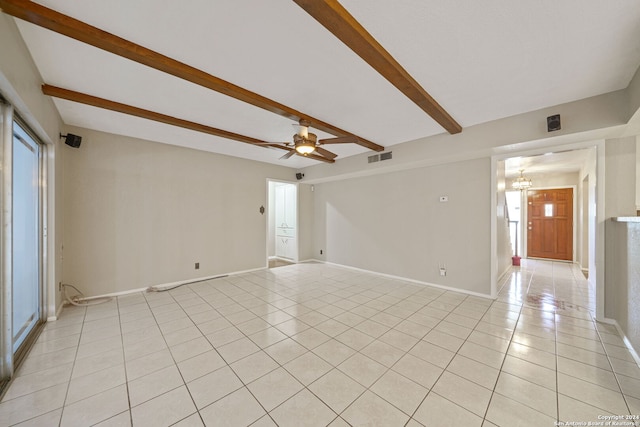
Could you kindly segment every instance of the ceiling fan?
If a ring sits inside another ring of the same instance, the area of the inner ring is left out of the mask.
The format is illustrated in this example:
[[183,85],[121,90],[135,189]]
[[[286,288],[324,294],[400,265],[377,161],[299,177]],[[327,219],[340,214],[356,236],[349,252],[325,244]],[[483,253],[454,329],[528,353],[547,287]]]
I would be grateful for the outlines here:
[[300,119],[297,133],[293,135],[293,141],[281,143],[265,143],[261,145],[283,145],[288,148],[292,148],[284,155],[279,159],[287,159],[296,154],[306,157],[312,154],[320,156],[326,159],[332,160],[336,158],[337,154],[320,147],[325,144],[354,143],[358,141],[358,136],[344,136],[318,140],[317,135],[313,133],[309,132],[310,122],[304,119]]

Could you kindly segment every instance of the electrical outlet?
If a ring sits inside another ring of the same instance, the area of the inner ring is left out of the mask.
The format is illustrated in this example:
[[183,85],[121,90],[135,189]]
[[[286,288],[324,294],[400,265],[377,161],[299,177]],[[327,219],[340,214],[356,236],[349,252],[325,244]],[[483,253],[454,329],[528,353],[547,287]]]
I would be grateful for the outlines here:
[[195,264],[195,268],[196,270],[200,268],[200,266],[199,262],[196,262]]
[[446,268],[444,267],[440,267],[439,272],[440,272],[440,276],[446,276]]
[[58,285],[58,291],[61,292],[62,290],[62,282],[59,282]]
[[323,254],[323,250],[321,248],[320,253],[321,256]]

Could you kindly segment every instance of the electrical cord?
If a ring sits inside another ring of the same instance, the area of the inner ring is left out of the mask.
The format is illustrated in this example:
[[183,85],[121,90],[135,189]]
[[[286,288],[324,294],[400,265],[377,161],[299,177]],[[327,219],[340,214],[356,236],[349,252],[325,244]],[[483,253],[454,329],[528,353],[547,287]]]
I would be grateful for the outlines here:
[[224,274],[226,275],[221,275],[204,279],[197,280],[183,283],[176,285],[171,287],[161,288],[156,285],[148,287],[146,290],[148,292],[164,292],[172,290],[180,287],[185,285],[197,283],[220,278],[228,277],[228,275]]
[[[72,285],[68,284],[62,284],[64,296],[67,301],[71,304],[75,306],[90,306],[102,304],[110,301],[114,298],[110,297],[100,297],[93,300],[89,301],[85,299],[83,293],[79,289]],[[78,294],[70,297],[67,293],[67,287],[73,288]]]

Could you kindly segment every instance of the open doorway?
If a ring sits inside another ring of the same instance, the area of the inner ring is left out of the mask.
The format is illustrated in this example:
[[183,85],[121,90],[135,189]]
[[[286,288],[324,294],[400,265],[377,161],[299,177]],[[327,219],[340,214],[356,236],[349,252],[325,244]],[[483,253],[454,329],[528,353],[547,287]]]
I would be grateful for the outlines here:
[[[507,244],[517,247],[523,258],[542,258],[550,260],[545,262],[552,263],[564,258],[563,262],[574,264],[572,268],[576,271],[582,271],[587,278],[588,294],[596,297],[588,302],[589,310],[594,311],[597,318],[603,318],[603,296],[604,282],[603,271],[596,267],[595,259],[604,255],[604,247],[597,242],[602,242],[604,232],[601,219],[604,215],[603,204],[597,202],[604,199],[603,191],[604,173],[603,163],[604,153],[603,140],[572,144],[554,149],[548,147],[536,150],[524,151],[515,157],[513,152],[509,155],[495,156],[493,166],[496,173],[496,215],[500,212],[500,198],[507,199],[509,209],[517,205],[518,193],[512,193],[512,184],[522,173],[527,181],[531,179],[531,186],[521,191],[520,206],[520,222],[517,226],[518,244],[515,246],[515,233]],[[564,257],[542,256],[530,248],[528,225],[532,221],[528,214],[530,198],[539,195],[542,216],[563,213],[567,222],[572,220],[573,230],[564,241]],[[572,194],[573,201],[569,199],[564,207],[544,200],[544,193],[551,189],[564,189]],[[499,236],[500,214],[494,223],[495,254],[494,265],[498,266],[506,262],[501,259],[507,251],[503,250],[504,243]],[[509,216],[509,220],[518,220],[518,214],[512,211]],[[497,291],[499,273],[496,267],[494,278]],[[562,212],[555,212],[562,207]]]
[[268,180],[268,187],[268,237],[267,242],[268,268],[274,268],[293,264],[298,261],[298,229],[297,225],[298,209],[298,185],[294,183]]

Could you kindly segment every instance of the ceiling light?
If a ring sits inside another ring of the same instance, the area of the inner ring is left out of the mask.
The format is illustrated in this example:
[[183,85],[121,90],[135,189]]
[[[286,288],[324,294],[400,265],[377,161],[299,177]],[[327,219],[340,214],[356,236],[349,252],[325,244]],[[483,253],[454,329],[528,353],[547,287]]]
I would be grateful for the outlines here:
[[303,155],[307,155],[315,151],[316,147],[317,139],[316,135],[308,131],[308,124],[305,120],[300,120],[299,132],[293,136],[295,149],[298,153]]
[[523,173],[524,169],[520,169],[520,176],[513,182],[512,187],[517,190],[523,191],[531,187],[532,183],[531,179],[523,177]]

